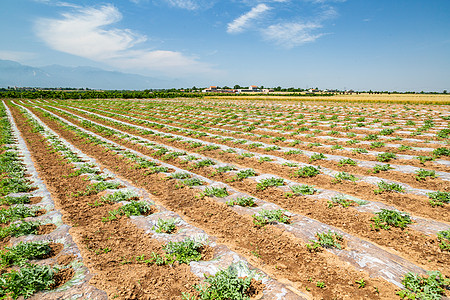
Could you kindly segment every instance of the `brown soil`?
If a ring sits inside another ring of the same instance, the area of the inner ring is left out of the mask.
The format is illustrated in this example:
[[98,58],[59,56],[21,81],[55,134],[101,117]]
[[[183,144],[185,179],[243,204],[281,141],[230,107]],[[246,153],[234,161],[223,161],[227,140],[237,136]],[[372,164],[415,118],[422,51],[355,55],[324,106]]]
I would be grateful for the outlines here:
[[63,285],[71,279],[72,279],[75,273],[73,269],[71,268],[68,268],[64,269],[60,269],[54,276],[55,283],[49,288],[51,289],[55,289],[62,286]]
[[73,255],[60,255],[57,259],[57,264],[62,266],[66,266],[72,262],[76,257]]
[[37,234],[40,235],[48,234],[55,230],[58,227],[54,224],[46,224],[44,225],[40,225],[37,230]]

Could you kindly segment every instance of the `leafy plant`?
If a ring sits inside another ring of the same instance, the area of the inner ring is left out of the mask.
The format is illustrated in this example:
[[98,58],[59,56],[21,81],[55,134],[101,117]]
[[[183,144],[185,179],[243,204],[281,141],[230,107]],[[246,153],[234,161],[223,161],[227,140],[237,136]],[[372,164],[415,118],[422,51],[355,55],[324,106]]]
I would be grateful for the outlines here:
[[295,185],[290,187],[293,193],[299,195],[311,195],[313,194],[318,191],[313,187],[315,186],[301,185]]
[[373,142],[369,145],[372,145],[369,147],[374,148],[380,148],[385,146],[386,144],[380,141],[375,141],[377,142]]
[[251,207],[256,206],[256,202],[254,201],[255,199],[251,197],[237,197],[236,199],[230,200],[225,203],[230,206],[237,205],[245,207]]
[[258,160],[259,163],[268,162],[272,161],[274,160],[269,157],[260,157]]
[[433,150],[433,154],[435,157],[446,156],[450,156],[450,150],[449,148],[445,148],[441,147],[442,148],[437,148]]
[[249,177],[255,176],[257,175],[255,171],[252,169],[245,169],[247,170],[242,170],[237,173],[234,178],[236,180],[242,180]]
[[11,222],[22,219],[27,217],[31,217],[35,216],[36,212],[40,208],[33,208],[22,205],[16,205],[18,206],[11,207],[6,209],[0,208],[0,223],[4,223],[3,224]]
[[239,277],[239,269],[232,265],[225,270],[218,271],[215,276],[206,276],[206,285],[196,285],[195,287],[199,294],[201,300],[225,300],[229,299],[238,300],[250,300],[250,288],[251,282],[255,274],[251,274],[243,278]]
[[384,191],[392,191],[400,193],[404,192],[404,187],[397,183],[388,183],[382,180],[382,181],[377,184],[378,185],[378,189],[374,190],[374,193],[378,194],[383,192]]
[[45,256],[51,253],[52,249],[49,245],[49,242],[21,242],[15,246],[11,247],[7,247],[3,250],[0,250],[0,266],[5,267],[12,265],[17,265],[22,266],[28,261],[26,260],[43,258]]
[[430,170],[420,169],[416,171],[416,180],[420,181],[422,180],[426,180],[427,177],[436,178],[437,176],[434,170]]
[[284,179],[282,178],[271,177],[271,178],[262,179],[257,185],[256,188],[258,190],[264,190],[269,187],[277,186],[281,186],[284,185]]
[[326,156],[322,153],[316,153],[312,155],[311,154],[310,161],[314,161],[319,160],[326,159]]
[[175,218],[173,218],[163,219],[159,218],[155,227],[154,228],[157,233],[165,233],[169,234],[174,232],[176,228],[176,226],[179,220]]
[[349,158],[345,158],[340,160],[338,165],[341,166],[348,165],[355,166],[358,164],[355,161]]
[[450,192],[445,192],[438,191],[434,192],[428,193],[429,201],[432,206],[442,206],[447,203],[450,203]]
[[188,264],[192,261],[198,261],[202,258],[201,249],[207,245],[203,242],[199,242],[191,238],[187,238],[182,241],[178,242],[169,242],[164,248],[165,252],[169,255],[174,256],[176,260],[180,263],[184,263]]
[[204,190],[203,194],[210,197],[214,196],[217,197],[222,198],[228,196],[229,194],[225,187],[221,188],[215,187],[208,187]]
[[422,156],[420,155],[414,158],[418,159],[422,164],[424,164],[428,161],[433,161],[434,159],[434,157],[428,156]]
[[395,169],[391,167],[390,164],[381,165],[377,164],[373,167],[372,172],[375,173],[379,173],[381,171],[387,171],[391,169]]
[[139,197],[136,193],[126,190],[128,191],[117,191],[112,194],[109,194],[101,197],[101,200],[106,203],[115,203],[123,201],[137,200]]
[[0,199],[0,205],[4,205],[23,204],[29,204],[30,202],[30,197],[26,195],[22,196],[15,197],[9,196],[5,196],[4,198]]
[[443,250],[450,251],[450,229],[449,229],[445,231],[439,231],[437,234],[439,245],[440,249]]
[[49,290],[54,283],[54,275],[57,273],[58,269],[43,265],[29,265],[25,267],[22,267],[19,271],[13,270],[7,273],[2,274],[0,278],[0,286],[3,286],[0,290],[0,297],[3,299],[8,296],[14,299],[16,299],[21,296],[25,298],[29,298],[36,292],[42,290]]
[[352,150],[352,152],[360,154],[364,153],[368,153],[368,151],[366,149],[362,148],[356,148]]
[[334,178],[333,183],[339,183],[343,181],[343,180],[350,181],[354,182],[358,180],[358,178],[352,174],[344,172],[340,172],[334,176],[335,180]]
[[375,212],[376,216],[372,218],[373,223],[374,222],[373,226],[371,225],[374,229],[388,229],[392,226],[397,227],[404,229],[408,224],[412,224],[411,216],[407,213],[391,210],[385,209],[381,209],[381,211],[376,213]]
[[198,162],[194,164],[194,168],[199,168],[209,166],[215,165],[216,163],[210,159],[207,159],[199,161]]
[[124,215],[128,217],[133,216],[137,216],[146,214],[150,213],[152,209],[150,204],[146,202],[142,201],[134,201],[130,203],[125,205],[115,210],[113,210],[108,212],[109,216],[102,219],[103,222],[114,220],[118,218],[118,216],[122,216]]
[[395,159],[396,157],[397,156],[393,153],[387,152],[383,153],[381,153],[377,155],[377,160],[381,162],[387,162],[391,160],[391,159]]
[[319,247],[320,246],[324,248],[335,248],[342,249],[342,245],[338,242],[343,242],[343,236],[340,234],[333,232],[329,229],[327,233],[316,233],[317,239],[318,237],[318,241],[311,240],[312,244],[308,244],[306,245],[309,251],[317,251]]
[[179,172],[175,173],[172,173],[170,177],[176,179],[186,179],[191,177],[192,176],[188,173]]
[[205,183],[198,178],[194,177],[193,178],[189,178],[182,181],[182,185],[183,184],[187,186],[200,186],[204,184]]
[[431,271],[427,272],[427,276],[423,276],[410,272],[407,273],[401,283],[405,286],[405,289],[396,293],[403,299],[405,298],[410,299],[441,299],[445,289],[450,285],[450,280],[445,278],[439,271]]
[[316,168],[312,166],[306,166],[296,170],[294,173],[295,176],[304,178],[309,177],[313,177],[319,174],[320,173],[319,169]]
[[6,227],[0,228],[0,239],[2,239],[8,236],[16,237],[30,234],[34,234],[36,233],[39,226],[41,225],[40,222],[22,222],[20,223],[15,223],[10,225]]
[[286,211],[280,209],[276,210],[268,210],[262,209],[259,213],[258,215],[252,215],[254,224],[258,226],[264,226],[268,224],[273,224],[277,222],[279,222],[287,224],[290,222],[290,217],[288,217],[285,213]]
[[99,182],[93,183],[88,185],[86,188],[84,193],[80,193],[83,195],[90,195],[97,194],[107,189],[117,189],[120,187],[120,183],[112,182],[107,182],[101,181]]

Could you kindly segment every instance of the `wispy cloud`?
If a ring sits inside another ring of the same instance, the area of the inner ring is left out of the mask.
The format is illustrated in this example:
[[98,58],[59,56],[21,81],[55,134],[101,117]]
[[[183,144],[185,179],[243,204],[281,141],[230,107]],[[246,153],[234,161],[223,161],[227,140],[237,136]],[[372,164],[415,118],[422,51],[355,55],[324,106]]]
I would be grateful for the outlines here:
[[264,38],[267,40],[275,42],[276,44],[286,48],[291,48],[307,43],[313,42],[325,34],[321,33],[314,34],[313,31],[317,29],[322,28],[322,25],[313,23],[281,23],[279,24],[271,25],[262,31]]
[[254,7],[247,13],[243,15],[242,15],[227,25],[227,32],[230,33],[239,33],[243,31],[244,31],[244,29],[250,25],[251,21],[256,19],[260,17],[263,13],[271,9],[271,7],[270,7],[265,4],[260,4],[255,7]]
[[211,7],[215,4],[216,0],[161,0],[166,3],[170,6],[176,8],[189,10],[193,11],[198,10],[202,10],[207,9]]
[[63,13],[61,19],[39,19],[36,23],[35,29],[37,34],[47,45],[53,49],[125,69],[136,71],[155,70],[167,73],[200,72],[209,70],[209,67],[193,58],[176,51],[137,49],[137,45],[146,41],[147,37],[127,29],[116,28],[112,26],[122,19],[122,15],[114,5],[105,5],[98,7],[81,7],[74,9],[70,12]]
[[35,58],[37,55],[34,53],[29,52],[13,51],[0,51],[0,59],[7,60],[9,60],[21,62],[27,61],[27,60]]

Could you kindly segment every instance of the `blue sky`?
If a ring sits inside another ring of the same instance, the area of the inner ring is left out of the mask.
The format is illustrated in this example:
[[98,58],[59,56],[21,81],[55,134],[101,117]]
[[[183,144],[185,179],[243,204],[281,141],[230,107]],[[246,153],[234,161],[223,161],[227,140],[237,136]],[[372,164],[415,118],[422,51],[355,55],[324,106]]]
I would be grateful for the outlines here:
[[310,87],[366,90],[435,91],[450,90],[450,1],[446,0],[364,0],[150,0],[95,1],[15,0],[2,0],[0,4],[0,24],[2,31],[0,42],[0,59],[8,59],[36,67],[54,64],[69,66],[91,66],[171,80],[176,79],[180,87],[218,85],[249,85]]

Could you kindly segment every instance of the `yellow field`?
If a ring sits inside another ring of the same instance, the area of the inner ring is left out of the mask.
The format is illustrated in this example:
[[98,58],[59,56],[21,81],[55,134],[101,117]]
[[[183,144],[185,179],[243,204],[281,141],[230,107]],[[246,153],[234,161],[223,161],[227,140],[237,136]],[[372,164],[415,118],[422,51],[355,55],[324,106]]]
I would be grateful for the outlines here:
[[348,102],[367,102],[388,103],[421,104],[429,104],[450,105],[450,94],[446,95],[440,94],[441,95],[418,94],[352,94],[328,96],[285,96],[278,94],[272,94],[268,95],[245,95],[233,96],[229,95],[223,96],[206,96],[205,99],[250,100],[271,100],[294,101],[325,101]]

